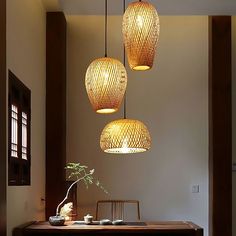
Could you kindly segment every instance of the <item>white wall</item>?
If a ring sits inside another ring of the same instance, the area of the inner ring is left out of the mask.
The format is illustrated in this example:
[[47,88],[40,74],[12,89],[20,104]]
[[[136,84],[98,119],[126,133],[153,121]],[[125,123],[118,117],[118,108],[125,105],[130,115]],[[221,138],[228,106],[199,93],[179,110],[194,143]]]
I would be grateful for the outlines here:
[[[236,163],[236,115],[236,16],[233,16],[232,19],[232,161]],[[233,210],[232,214],[233,236],[236,236],[236,172],[232,172],[232,186]]]
[[[103,45],[104,41],[104,16],[68,16],[68,59],[67,92],[68,96],[67,107],[67,139],[68,161],[78,161],[95,169],[98,176],[111,194],[107,196],[93,186],[87,192],[84,187],[80,186],[78,196],[79,206],[78,211],[81,218],[90,208],[90,213],[94,214],[96,200],[105,198],[118,199],[137,199],[141,201],[141,212],[143,220],[190,220],[203,227],[207,236],[208,228],[208,75],[208,25],[206,16],[161,16],[161,29],[160,40],[153,69],[146,72],[136,72],[128,71],[127,111],[128,117],[142,120],[148,127],[152,137],[152,147],[150,151],[141,154],[119,155],[104,154],[99,148],[99,138],[102,130],[106,123],[115,119],[122,117],[122,112],[111,115],[99,115],[94,113],[87,97],[84,84],[85,72],[90,62],[94,59],[104,55]],[[109,36],[108,55],[122,60],[122,53],[121,16],[111,16],[108,23],[109,27]],[[192,184],[200,184],[200,193],[196,194],[191,193]]]
[[21,79],[26,86],[31,89],[32,115],[31,138],[31,152],[32,156],[31,177],[31,186],[8,187],[7,194],[7,214],[8,236],[10,236],[13,227],[28,221],[44,219],[44,205],[39,198],[44,197],[45,191],[45,105],[45,49],[46,15],[40,0],[7,0],[7,67]]

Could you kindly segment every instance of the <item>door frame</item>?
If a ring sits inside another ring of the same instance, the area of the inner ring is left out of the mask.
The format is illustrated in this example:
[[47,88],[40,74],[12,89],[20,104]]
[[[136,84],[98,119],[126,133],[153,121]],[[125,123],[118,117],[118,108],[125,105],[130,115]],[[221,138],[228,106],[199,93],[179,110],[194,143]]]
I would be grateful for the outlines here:
[[231,56],[232,52],[231,27],[231,16],[209,16],[209,36],[208,40],[209,44],[209,79],[208,77],[209,89],[208,98],[209,106],[208,110],[209,112],[209,236],[232,236],[232,103],[231,99],[232,95],[232,60]]

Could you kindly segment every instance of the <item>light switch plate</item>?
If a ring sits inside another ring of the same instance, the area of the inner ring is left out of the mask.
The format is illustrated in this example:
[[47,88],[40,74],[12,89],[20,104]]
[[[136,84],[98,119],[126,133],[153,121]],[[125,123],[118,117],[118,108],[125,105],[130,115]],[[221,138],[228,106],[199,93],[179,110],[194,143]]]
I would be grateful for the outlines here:
[[200,188],[199,185],[192,185],[192,193],[199,193],[200,192]]

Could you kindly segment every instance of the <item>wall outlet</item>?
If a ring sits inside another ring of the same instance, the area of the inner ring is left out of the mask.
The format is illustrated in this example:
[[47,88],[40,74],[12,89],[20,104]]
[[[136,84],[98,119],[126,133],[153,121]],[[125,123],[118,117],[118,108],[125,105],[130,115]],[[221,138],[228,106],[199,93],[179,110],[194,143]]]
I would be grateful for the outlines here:
[[235,172],[236,172],[236,163],[235,161],[232,165],[232,171]]
[[192,185],[192,193],[199,193],[200,192],[200,188],[199,185]]

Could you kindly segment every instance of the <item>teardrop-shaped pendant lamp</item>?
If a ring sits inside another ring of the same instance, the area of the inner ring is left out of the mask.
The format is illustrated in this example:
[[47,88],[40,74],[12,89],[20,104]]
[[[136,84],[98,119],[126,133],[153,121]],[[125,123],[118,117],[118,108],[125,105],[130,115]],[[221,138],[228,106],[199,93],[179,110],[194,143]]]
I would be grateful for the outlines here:
[[87,93],[92,106],[94,110],[98,113],[112,113],[117,112],[121,104],[126,90],[127,84],[127,75],[126,70],[122,63],[119,60],[107,57],[107,0],[105,0],[105,57],[99,58],[94,60],[89,66],[86,73],[85,84]]
[[86,78],[85,83],[88,96],[94,110],[98,113],[111,113],[116,112],[119,108],[123,99],[127,84],[127,74],[125,68],[121,62],[115,59],[107,57],[102,57],[104,58],[99,58],[93,61],[88,68],[86,74]]
[[140,0],[132,3],[128,6],[123,16],[122,30],[123,34],[123,38],[126,51],[130,68],[134,70],[147,70],[152,68],[157,44],[159,38],[160,24],[158,14],[154,6],[148,2]]
[[100,145],[102,150],[107,153],[121,154],[134,153],[138,153],[146,151],[151,148],[151,138],[147,128],[141,121],[130,119],[120,119],[111,122],[105,126],[102,132],[100,140]]

